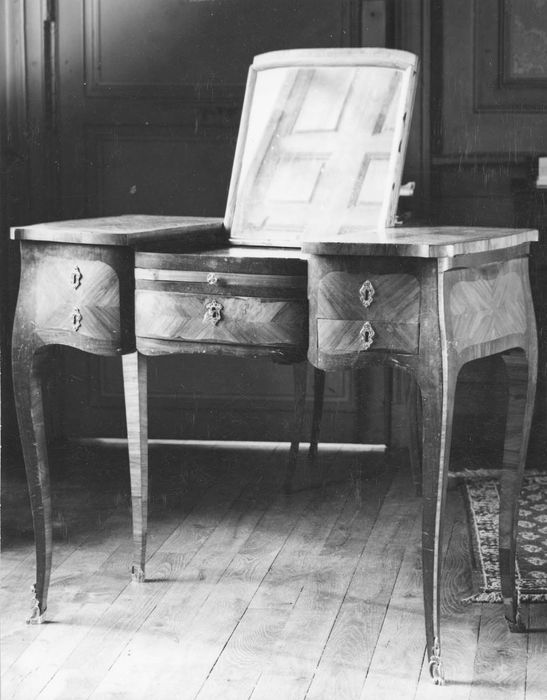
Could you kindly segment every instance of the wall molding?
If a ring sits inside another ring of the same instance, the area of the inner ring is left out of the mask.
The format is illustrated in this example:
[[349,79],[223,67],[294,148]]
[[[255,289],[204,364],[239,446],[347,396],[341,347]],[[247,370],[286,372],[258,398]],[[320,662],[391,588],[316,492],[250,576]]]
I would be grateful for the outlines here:
[[[168,81],[164,83],[148,81],[126,83],[102,77],[107,63],[101,38],[101,3],[106,0],[85,0],[83,20],[85,92],[88,98],[129,99],[142,99],[183,100],[188,104],[219,104],[240,105],[245,91],[246,67],[241,73],[241,80],[229,81],[222,74],[209,76],[204,80],[195,75],[193,79]],[[336,0],[339,4],[339,19],[338,42],[333,41],[333,45],[348,46],[360,46],[360,30],[361,0]],[[218,0],[178,0],[179,9],[185,5],[195,11],[195,6],[209,5],[211,15]],[[199,32],[195,32],[197,51],[201,40]]]
[[527,3],[514,3],[509,0],[475,0],[474,9],[474,110],[476,114],[501,112],[522,113],[547,112],[547,105],[545,99],[545,90],[547,86],[547,74],[544,78],[517,77],[511,74],[511,67],[513,59],[513,45],[510,28],[512,20],[511,13],[516,11],[517,7],[521,9],[527,7]]

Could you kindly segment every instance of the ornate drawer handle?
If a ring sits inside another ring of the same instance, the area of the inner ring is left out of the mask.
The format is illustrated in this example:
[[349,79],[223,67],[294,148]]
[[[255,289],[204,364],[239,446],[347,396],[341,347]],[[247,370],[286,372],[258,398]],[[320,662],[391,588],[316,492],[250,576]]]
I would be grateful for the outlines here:
[[360,300],[363,306],[367,308],[372,304],[375,293],[375,290],[370,280],[366,280],[362,285],[359,291]]
[[222,315],[223,305],[219,302],[215,300],[212,300],[207,302],[205,306],[206,310],[204,315],[203,322],[209,322],[216,326],[222,319]]
[[207,284],[212,285],[217,285],[219,284],[219,280],[217,274],[213,272],[211,272],[207,274],[207,279],[206,277]]
[[79,267],[76,265],[73,269],[71,273],[71,285],[74,289],[78,289],[81,285],[81,280],[82,282],[83,275]]
[[73,331],[77,332],[81,328],[83,317],[78,307],[74,307],[72,314],[72,325]]
[[360,341],[362,350],[365,351],[369,349],[372,346],[374,337],[375,337],[375,332],[370,322],[366,321],[362,327],[360,331],[359,336]]

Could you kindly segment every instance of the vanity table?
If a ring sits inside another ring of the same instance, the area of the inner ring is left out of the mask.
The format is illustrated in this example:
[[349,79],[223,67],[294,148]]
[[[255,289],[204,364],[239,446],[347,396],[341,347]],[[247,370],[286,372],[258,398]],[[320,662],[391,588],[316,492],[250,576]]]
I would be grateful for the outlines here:
[[[397,228],[339,236],[336,241],[304,241],[303,252],[308,255],[309,339],[308,360],[321,371],[389,364],[407,370],[415,379],[422,396],[423,577],[427,645],[431,675],[437,684],[443,681],[439,631],[440,613],[441,547],[455,390],[459,371],[467,362],[500,353],[506,367],[509,391],[501,485],[500,552],[502,591],[507,621],[513,631],[521,629],[514,578],[515,547],[518,500],[531,423],[537,370],[537,341],[528,270],[529,247],[538,232],[525,229],[433,228]],[[13,336],[13,364],[15,393],[34,521],[37,567],[32,622],[40,622],[46,607],[52,551],[50,491],[42,399],[43,359],[49,347],[60,344],[102,355],[123,355],[134,519],[133,532],[136,556],[144,551],[146,533],[146,486],[141,477],[146,471],[146,393],[140,381],[142,356],[135,351],[135,268],[157,255],[152,252],[135,254],[135,250],[175,237],[183,250],[218,245],[224,237],[221,219],[127,216],[93,221],[93,236],[83,221],[48,224],[15,229],[11,236],[20,241],[22,257],[21,282]],[[150,319],[161,326],[161,307]],[[137,287],[147,275],[137,272]],[[144,305],[136,316],[142,326]],[[138,575],[144,562],[135,561]]]
[[304,242],[303,249],[308,255],[308,293],[310,304],[310,333],[308,358],[315,367],[325,371],[379,365],[397,366],[411,373],[422,395],[422,479],[423,501],[422,556],[426,635],[430,674],[436,683],[443,683],[440,638],[441,547],[456,383],[460,370],[467,362],[499,353],[504,361],[508,383],[508,406],[500,487],[500,562],[502,593],[506,618],[512,631],[521,631],[515,582],[515,549],[518,502],[534,404],[537,369],[537,340],[528,269],[529,242],[537,240],[537,230],[432,227],[386,229],[380,236],[377,231],[342,234],[334,240]]
[[[293,363],[307,356],[318,372],[391,364],[411,373],[422,395],[423,576],[427,648],[431,675],[437,684],[443,681],[439,626],[440,548],[456,383],[460,369],[469,361],[500,353],[506,366],[509,389],[507,420],[501,482],[500,555],[505,613],[511,629],[520,630],[514,577],[515,542],[519,492],[529,436],[537,369],[537,340],[528,271],[529,248],[538,232],[526,229],[448,228],[393,228],[417,74],[417,56],[387,49],[333,49],[276,52],[256,58],[250,71],[225,219],[133,216],[54,223],[15,228],[11,236],[21,244],[21,280],[13,336],[14,389],[35,529],[37,574],[31,622],[41,622],[46,608],[52,550],[52,520],[42,398],[43,358],[49,346],[61,344],[101,355],[122,355],[129,445],[134,547],[133,578],[144,580],[147,497],[147,417],[146,356],[187,352],[252,356],[265,353]],[[303,402],[304,380],[297,382],[296,416]],[[297,252],[281,252],[289,245]]]

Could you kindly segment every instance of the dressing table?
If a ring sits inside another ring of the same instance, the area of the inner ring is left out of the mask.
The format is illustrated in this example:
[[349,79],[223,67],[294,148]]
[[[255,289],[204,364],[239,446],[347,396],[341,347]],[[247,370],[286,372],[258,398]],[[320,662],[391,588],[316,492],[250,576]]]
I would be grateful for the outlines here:
[[[376,49],[276,52],[256,58],[250,70],[225,219],[172,217],[116,217],[18,227],[11,234],[21,244],[22,268],[13,339],[14,385],[36,537],[37,574],[31,622],[41,622],[46,609],[52,553],[50,493],[42,401],[43,357],[49,346],[61,344],[98,354],[123,356],[123,363],[132,494],[135,580],[144,581],[147,498],[147,411],[146,356],[185,352],[269,354],[295,363],[307,357],[319,372],[377,364],[403,367],[414,377],[421,391],[423,415],[422,455],[424,600],[428,657],[433,680],[442,682],[439,623],[440,548],[455,387],[459,369],[470,360],[502,353],[509,380],[509,405],[501,487],[500,556],[506,617],[514,630],[519,628],[514,580],[515,523],[534,398],[537,357],[535,325],[528,278],[528,250],[537,233],[530,230],[459,228],[393,228],[416,81],[417,57],[404,52]],[[305,388],[297,380],[297,412]],[[285,252],[288,244],[303,250]]]

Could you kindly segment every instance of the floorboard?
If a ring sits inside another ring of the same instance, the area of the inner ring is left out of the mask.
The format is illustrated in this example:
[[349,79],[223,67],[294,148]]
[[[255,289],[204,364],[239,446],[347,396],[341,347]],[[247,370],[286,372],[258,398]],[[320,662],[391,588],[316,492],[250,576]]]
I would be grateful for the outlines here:
[[[274,499],[269,509],[264,513],[264,504],[260,496],[251,509],[248,502],[228,515],[226,520],[222,522],[182,577],[174,578],[172,586],[152,616],[143,624],[124,657],[113,667],[101,687],[101,692],[109,685],[116,686],[132,677],[142,694],[134,697],[151,697],[153,693],[166,695],[177,687],[177,697],[193,697],[237,622],[255,589],[262,570],[266,571],[310,496],[303,494],[291,500],[283,496]],[[151,635],[156,640],[154,654],[148,653]]]
[[388,479],[369,481],[363,498],[357,501],[352,490],[339,517],[321,548],[315,550],[315,554],[307,559],[302,581],[302,589],[272,650],[267,665],[263,668],[252,696],[253,700],[271,696],[271,691],[282,682],[285,694],[291,687],[291,697],[304,697],[309,691],[309,687],[328,641],[363,551],[372,533],[384,500]]
[[448,495],[446,513],[446,530],[441,591],[441,600],[443,659],[447,672],[447,678],[444,686],[440,687],[432,685],[427,664],[423,664],[416,696],[420,700],[468,700],[473,680],[473,671],[478,642],[478,633],[480,617],[480,605],[470,605],[463,602],[472,592],[469,534],[466,517],[459,494],[456,490]]
[[[127,646],[129,641],[153,612],[180,574],[208,539],[242,489],[241,482],[231,474],[214,489],[207,491],[205,495],[147,563],[150,580],[143,585],[127,583],[127,572],[129,568],[131,544],[127,543],[127,564],[123,568],[124,585],[110,605],[93,624],[86,635],[72,651],[42,693],[41,697],[54,699],[59,697],[88,698]],[[164,548],[168,541],[170,556],[165,556]],[[93,657],[93,663],[89,664],[86,660]]]
[[354,572],[308,692],[308,698],[334,697],[343,699],[359,697],[382,625],[417,511],[417,499],[409,492],[407,475],[397,475],[379,511],[372,531],[358,560]]
[[547,604],[529,604],[528,622],[529,626],[526,683],[526,700],[540,700],[547,696]]
[[449,490],[446,509],[441,631],[447,684],[441,688],[432,685],[425,664],[420,552],[421,505],[413,490],[407,465],[386,465],[378,454],[363,459],[341,452],[322,459],[322,467],[311,472],[302,454],[293,494],[281,492],[286,452],[270,445],[266,450],[226,449],[219,444],[204,448],[153,448],[151,457],[150,528],[146,583],[130,584],[131,530],[126,463],[121,450],[89,450],[59,469],[53,482],[56,519],[54,557],[47,625],[25,626],[35,565],[27,500],[20,474],[3,480],[9,495],[2,514],[5,535],[0,573],[2,698],[29,700],[128,699],[191,700],[497,700],[543,700],[547,695],[547,605],[528,605],[529,634],[509,634],[499,604],[463,604],[473,589],[466,515],[459,490]]

